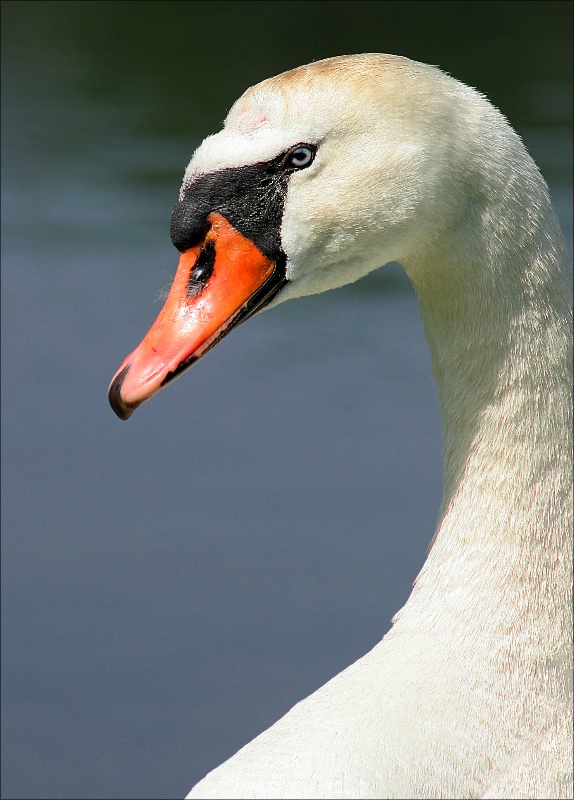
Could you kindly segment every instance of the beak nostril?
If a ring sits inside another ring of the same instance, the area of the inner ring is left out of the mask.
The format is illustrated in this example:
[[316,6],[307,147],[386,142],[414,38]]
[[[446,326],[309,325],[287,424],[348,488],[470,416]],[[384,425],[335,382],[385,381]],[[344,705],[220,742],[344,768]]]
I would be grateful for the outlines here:
[[186,293],[188,298],[195,297],[201,293],[212,274],[214,268],[216,251],[214,242],[210,240],[205,243],[200,252],[196,262],[191,271],[187,282]]

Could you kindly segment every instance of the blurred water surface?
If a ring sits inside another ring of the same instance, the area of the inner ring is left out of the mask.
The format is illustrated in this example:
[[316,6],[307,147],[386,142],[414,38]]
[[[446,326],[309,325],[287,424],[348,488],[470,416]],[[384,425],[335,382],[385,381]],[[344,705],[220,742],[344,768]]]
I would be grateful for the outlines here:
[[247,86],[280,71],[324,56],[363,51],[393,52],[438,65],[489,95],[520,131],[547,178],[571,247],[571,5],[563,2],[289,2],[4,2],[2,6],[2,132],[3,618],[3,798],[175,798],[292,706],[374,645],[388,628],[425,558],[440,499],[440,419],[415,298],[402,272],[392,265],[343,290],[286,304],[243,325],[187,375],[121,425],[107,406],[106,386],[124,356],[138,343],[159,310],[161,290],[171,282],[177,259],[169,240],[169,216],[186,163],[201,138],[218,128],[232,102]]

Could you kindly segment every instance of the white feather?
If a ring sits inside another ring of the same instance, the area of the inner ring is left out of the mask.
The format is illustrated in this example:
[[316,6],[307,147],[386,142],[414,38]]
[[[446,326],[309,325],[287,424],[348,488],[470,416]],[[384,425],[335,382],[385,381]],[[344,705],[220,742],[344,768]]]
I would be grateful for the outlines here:
[[443,415],[444,495],[432,548],[406,605],[395,617],[393,628],[374,649],[303,702],[199,783],[188,798],[572,797],[572,613],[571,310],[565,274],[566,250],[543,180],[516,133],[484,97],[434,68],[396,57],[371,54],[326,60],[274,78],[249,90],[231,110],[224,130],[203,143],[193,158],[184,180],[213,169],[257,162],[301,141],[320,144],[313,167],[292,176],[281,233],[290,283],[275,302],[352,282],[386,261],[399,261],[410,276],[419,300]]

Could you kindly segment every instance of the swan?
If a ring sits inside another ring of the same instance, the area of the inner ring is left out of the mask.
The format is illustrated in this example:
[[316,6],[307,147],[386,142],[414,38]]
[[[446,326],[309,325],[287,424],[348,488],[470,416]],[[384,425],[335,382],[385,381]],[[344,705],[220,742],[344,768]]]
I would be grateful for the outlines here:
[[205,139],[189,162],[171,221],[171,237],[181,256],[168,300],[143,342],[123,361],[108,390],[112,408],[122,420],[192,364],[238,324],[265,307],[353,282],[385,262],[400,262],[414,286],[430,350],[443,424],[443,497],[430,551],[406,604],[394,617],[392,629],[372,650],[298,705],[191,789],[188,798],[307,798],[572,797],[572,638],[571,315],[565,245],[542,176],[506,119],[480,94],[434,67],[396,56],[367,54],[321,60],[266,80],[246,91],[232,107],[221,131]]

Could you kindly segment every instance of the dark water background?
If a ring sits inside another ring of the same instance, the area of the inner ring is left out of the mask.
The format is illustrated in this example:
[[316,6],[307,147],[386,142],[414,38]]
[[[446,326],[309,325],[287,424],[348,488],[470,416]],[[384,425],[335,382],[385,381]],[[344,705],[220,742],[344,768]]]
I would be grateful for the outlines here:
[[212,768],[377,642],[408,595],[432,534],[441,491],[439,414],[415,298],[401,271],[389,266],[349,288],[284,305],[245,324],[188,374],[121,424],[107,406],[106,386],[125,355],[137,344],[160,309],[159,292],[171,281],[177,260],[168,235],[169,216],[186,163],[201,138],[217,129],[234,99],[250,84],[298,64],[340,53],[382,51],[434,63],[487,94],[519,130],[543,170],[571,245],[571,3],[560,2],[6,2],[2,3],[3,671],[3,798],[178,798]]

